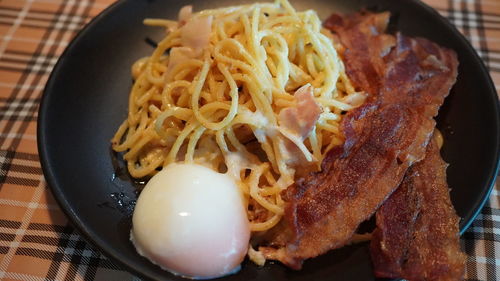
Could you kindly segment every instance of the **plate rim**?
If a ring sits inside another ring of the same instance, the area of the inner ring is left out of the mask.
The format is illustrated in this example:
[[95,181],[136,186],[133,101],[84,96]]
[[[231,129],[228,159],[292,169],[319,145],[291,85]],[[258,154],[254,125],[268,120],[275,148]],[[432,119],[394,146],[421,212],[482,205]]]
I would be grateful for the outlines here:
[[59,70],[65,59],[72,48],[79,43],[87,32],[92,28],[97,25],[100,19],[107,16],[120,6],[125,4],[128,0],[118,0],[104,9],[81,28],[71,40],[59,57],[50,74],[43,91],[38,111],[37,126],[37,147],[43,175],[52,195],[72,226],[76,228],[80,235],[85,241],[98,249],[105,257],[110,258],[122,268],[119,270],[125,270],[143,278],[151,279],[151,277],[136,269],[133,264],[132,265],[120,258],[121,254],[110,247],[107,247],[105,242],[95,235],[91,233],[69,203],[63,193],[63,189],[59,185],[49,160],[49,154],[47,150],[46,131],[47,122],[45,120],[49,105],[48,101],[53,86],[56,82]]

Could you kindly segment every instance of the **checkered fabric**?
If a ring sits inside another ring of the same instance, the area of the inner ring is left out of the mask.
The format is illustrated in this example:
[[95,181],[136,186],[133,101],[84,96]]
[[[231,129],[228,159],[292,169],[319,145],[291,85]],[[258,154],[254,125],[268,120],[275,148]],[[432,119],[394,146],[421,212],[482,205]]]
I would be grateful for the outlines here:
[[[112,0],[0,0],[0,280],[139,280],[101,254],[98,250],[84,240],[70,224],[52,197],[43,178],[36,145],[36,126],[37,112],[43,88],[54,65],[68,43],[84,25],[112,2]],[[489,68],[498,90],[500,86],[500,0],[424,0],[456,25],[471,42]],[[485,208],[462,238],[464,248],[468,256],[467,280],[500,280],[500,190],[495,188]]]

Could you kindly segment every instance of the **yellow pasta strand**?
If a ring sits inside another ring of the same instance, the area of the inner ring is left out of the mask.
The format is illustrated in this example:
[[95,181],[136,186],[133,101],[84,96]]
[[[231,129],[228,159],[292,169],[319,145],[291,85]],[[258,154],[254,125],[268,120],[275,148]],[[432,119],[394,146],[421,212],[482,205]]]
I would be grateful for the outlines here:
[[[316,13],[312,11],[297,11],[285,0],[280,0],[274,3],[263,3],[208,10],[193,14],[192,19],[211,17],[211,34],[198,34],[208,38],[208,44],[198,47],[186,45],[181,24],[171,20],[147,19],[144,24],[164,28],[167,33],[149,57],[139,59],[132,67],[132,76],[135,81],[130,93],[127,119],[118,128],[112,140],[113,150],[123,153],[130,174],[137,178],[154,175],[162,167],[174,162],[197,163],[231,175],[241,189],[247,203],[251,229],[256,232],[269,230],[279,222],[284,212],[284,203],[280,193],[295,181],[296,159],[304,159],[306,165],[312,165],[318,169],[327,151],[342,143],[344,138],[340,130],[341,112],[352,110],[356,106],[347,102],[357,94],[347,76],[342,62]],[[321,107],[322,112],[312,131],[305,138],[282,126],[279,115],[282,110],[296,106],[295,90],[309,83],[313,86],[314,101]]]

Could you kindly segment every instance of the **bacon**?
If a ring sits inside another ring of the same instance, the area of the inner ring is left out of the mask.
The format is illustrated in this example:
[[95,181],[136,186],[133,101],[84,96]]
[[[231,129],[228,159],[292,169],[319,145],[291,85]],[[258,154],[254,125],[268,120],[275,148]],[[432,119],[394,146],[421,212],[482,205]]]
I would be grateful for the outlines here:
[[377,227],[374,232],[370,247],[375,274],[378,277],[405,279],[412,281],[421,280],[463,280],[466,257],[461,251],[459,241],[458,217],[451,203],[446,178],[446,169],[447,165],[440,156],[437,143],[434,139],[428,146],[425,158],[408,170],[401,185],[380,208],[376,214]]
[[373,95],[378,93],[380,86],[380,78],[384,75],[385,65],[383,58],[394,46],[396,42],[394,36],[384,33],[388,24],[390,16],[388,12],[378,14],[370,13],[360,13],[344,17],[333,13],[324,23],[325,27],[335,32],[337,36],[341,41],[341,45],[346,49],[343,54],[344,65],[346,65],[346,72],[350,80],[359,88]]
[[347,72],[354,85],[370,94],[365,104],[347,113],[342,122],[342,130],[346,139],[343,147],[332,148],[323,161],[321,171],[309,174],[299,179],[286,190],[283,232],[286,236],[278,235],[269,242],[269,247],[260,248],[267,257],[279,260],[291,268],[300,269],[304,260],[319,255],[348,243],[359,224],[371,216],[400,183],[408,167],[424,157],[426,147],[435,125],[434,117],[456,79],[458,62],[455,53],[424,39],[411,39],[399,34],[388,39],[389,35],[383,34],[389,16],[385,13],[381,14],[362,13],[348,19],[340,17],[330,26],[345,47],[344,60]]

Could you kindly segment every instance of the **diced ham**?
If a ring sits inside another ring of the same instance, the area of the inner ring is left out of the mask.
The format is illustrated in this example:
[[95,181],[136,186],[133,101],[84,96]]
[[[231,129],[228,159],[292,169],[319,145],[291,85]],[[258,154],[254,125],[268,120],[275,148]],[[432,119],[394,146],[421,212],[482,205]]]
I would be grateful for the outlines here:
[[178,17],[178,25],[181,31],[181,46],[171,48],[170,51],[167,71],[167,75],[180,63],[189,59],[196,58],[200,56],[204,48],[208,46],[211,30],[212,20],[212,16],[202,17],[192,17],[192,6],[188,5],[181,8]]
[[311,133],[318,119],[321,112],[321,108],[314,99],[311,85],[307,84],[298,89],[294,94],[296,101],[296,106],[283,109],[279,114],[278,118],[280,126],[284,128],[291,133],[300,136],[303,140]]
[[195,57],[195,55],[192,49],[187,47],[174,47],[170,49],[167,73],[171,71],[175,66],[184,61]]
[[192,5],[186,5],[181,8],[178,15],[178,26],[180,27],[184,25],[192,16]]
[[356,92],[345,97],[342,101],[354,107],[357,107],[363,104],[365,101],[367,97],[367,94],[363,92]]
[[194,52],[195,56],[199,56],[204,48],[208,46],[212,27],[213,16],[202,16],[200,17],[193,17],[189,20],[186,23],[181,29],[181,44],[182,46],[191,48]]

